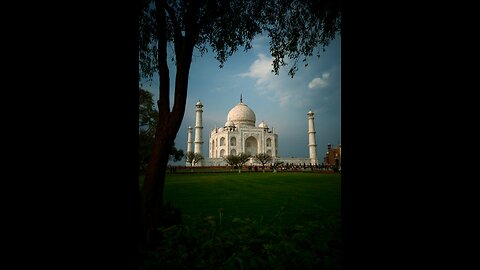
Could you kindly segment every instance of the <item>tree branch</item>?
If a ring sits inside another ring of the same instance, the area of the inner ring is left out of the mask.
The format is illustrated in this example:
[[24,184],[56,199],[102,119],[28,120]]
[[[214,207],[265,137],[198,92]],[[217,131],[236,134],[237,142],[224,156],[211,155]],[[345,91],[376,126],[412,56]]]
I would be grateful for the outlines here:
[[[173,28],[173,32],[175,40],[178,41],[182,39],[182,32],[180,29],[180,24],[178,24],[177,16],[175,14],[175,10],[170,6],[166,3],[165,4],[165,9],[167,12],[169,17],[172,22]],[[175,42],[175,46],[177,43],[178,42]]]
[[176,48],[177,62],[176,78],[175,83],[174,105],[172,110],[173,116],[179,127],[183,118],[185,110],[188,86],[188,79],[192,58],[193,50],[195,45],[196,37],[198,33],[198,27],[197,18],[200,6],[199,5],[199,1],[194,0],[189,3],[183,19],[185,27],[185,35],[179,49]]
[[164,7],[168,14],[173,26],[174,34],[174,41],[176,57],[178,58],[180,56],[176,54],[181,51],[181,48],[184,41],[184,37],[182,35],[179,23],[175,13],[175,10],[166,3],[166,0],[164,0]]
[[185,15],[184,21],[185,23],[185,39],[189,42],[194,44],[192,45],[195,45],[196,37],[198,37],[199,25],[197,21],[199,13],[201,1],[196,0],[192,0],[188,5]]
[[161,114],[170,113],[170,104],[169,99],[170,85],[169,70],[167,62],[167,44],[168,40],[167,33],[166,14],[163,5],[165,1],[157,0],[155,1],[156,7],[157,35],[158,37],[158,62],[160,82],[159,91],[159,98],[158,105],[159,113]]

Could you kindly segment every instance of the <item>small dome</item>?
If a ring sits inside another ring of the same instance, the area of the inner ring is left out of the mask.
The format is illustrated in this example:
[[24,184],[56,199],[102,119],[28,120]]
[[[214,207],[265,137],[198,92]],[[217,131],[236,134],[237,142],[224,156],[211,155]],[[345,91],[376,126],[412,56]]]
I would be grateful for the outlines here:
[[254,112],[247,105],[242,102],[241,102],[229,111],[227,118],[227,122],[231,121],[237,126],[255,126],[256,117]]
[[259,125],[258,127],[261,128],[266,128],[267,130],[268,126],[263,120]]
[[196,106],[203,106],[203,105],[200,101],[199,99],[196,104]]
[[228,121],[225,123],[225,127],[234,127],[235,125],[232,121]]

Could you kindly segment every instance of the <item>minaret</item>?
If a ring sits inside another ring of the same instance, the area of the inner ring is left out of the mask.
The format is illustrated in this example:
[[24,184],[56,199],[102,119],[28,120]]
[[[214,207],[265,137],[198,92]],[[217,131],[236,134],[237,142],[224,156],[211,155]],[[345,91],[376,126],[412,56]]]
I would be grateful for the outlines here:
[[188,129],[188,136],[187,149],[187,153],[190,152],[192,152],[193,144],[192,136],[193,130],[191,126],[189,126]]
[[[203,145],[202,132],[203,127],[202,124],[202,114],[203,110],[202,109],[203,106],[200,100],[196,103],[196,115],[195,136],[195,144],[194,153],[202,154],[202,143]],[[203,162],[201,161],[197,163],[197,166],[202,166]]]
[[[187,149],[187,153],[190,152],[192,152],[193,145],[192,136],[193,130],[191,126],[188,127],[188,132]],[[189,165],[188,161],[187,163],[187,167]]]
[[316,149],[315,132],[316,134],[314,127],[314,113],[310,110],[308,113],[309,119],[308,117],[309,125],[309,132],[308,130],[309,138],[309,157],[312,164],[313,165],[318,164],[318,163],[316,155]]

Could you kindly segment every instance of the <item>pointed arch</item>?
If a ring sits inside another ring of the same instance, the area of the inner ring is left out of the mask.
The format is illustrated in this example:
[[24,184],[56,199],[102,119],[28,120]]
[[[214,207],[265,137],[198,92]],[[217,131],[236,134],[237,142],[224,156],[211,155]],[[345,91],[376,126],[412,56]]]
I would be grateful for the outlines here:
[[245,153],[246,153],[253,156],[254,154],[255,156],[258,152],[258,142],[256,138],[252,136],[249,136],[245,141]]

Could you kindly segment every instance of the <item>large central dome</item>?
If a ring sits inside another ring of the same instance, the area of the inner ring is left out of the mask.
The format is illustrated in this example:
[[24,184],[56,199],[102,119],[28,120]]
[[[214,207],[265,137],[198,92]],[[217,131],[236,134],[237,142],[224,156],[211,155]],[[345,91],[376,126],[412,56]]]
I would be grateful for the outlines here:
[[255,114],[247,105],[242,102],[238,104],[230,110],[227,117],[227,121],[232,121],[235,125],[240,126],[255,126],[256,118]]

